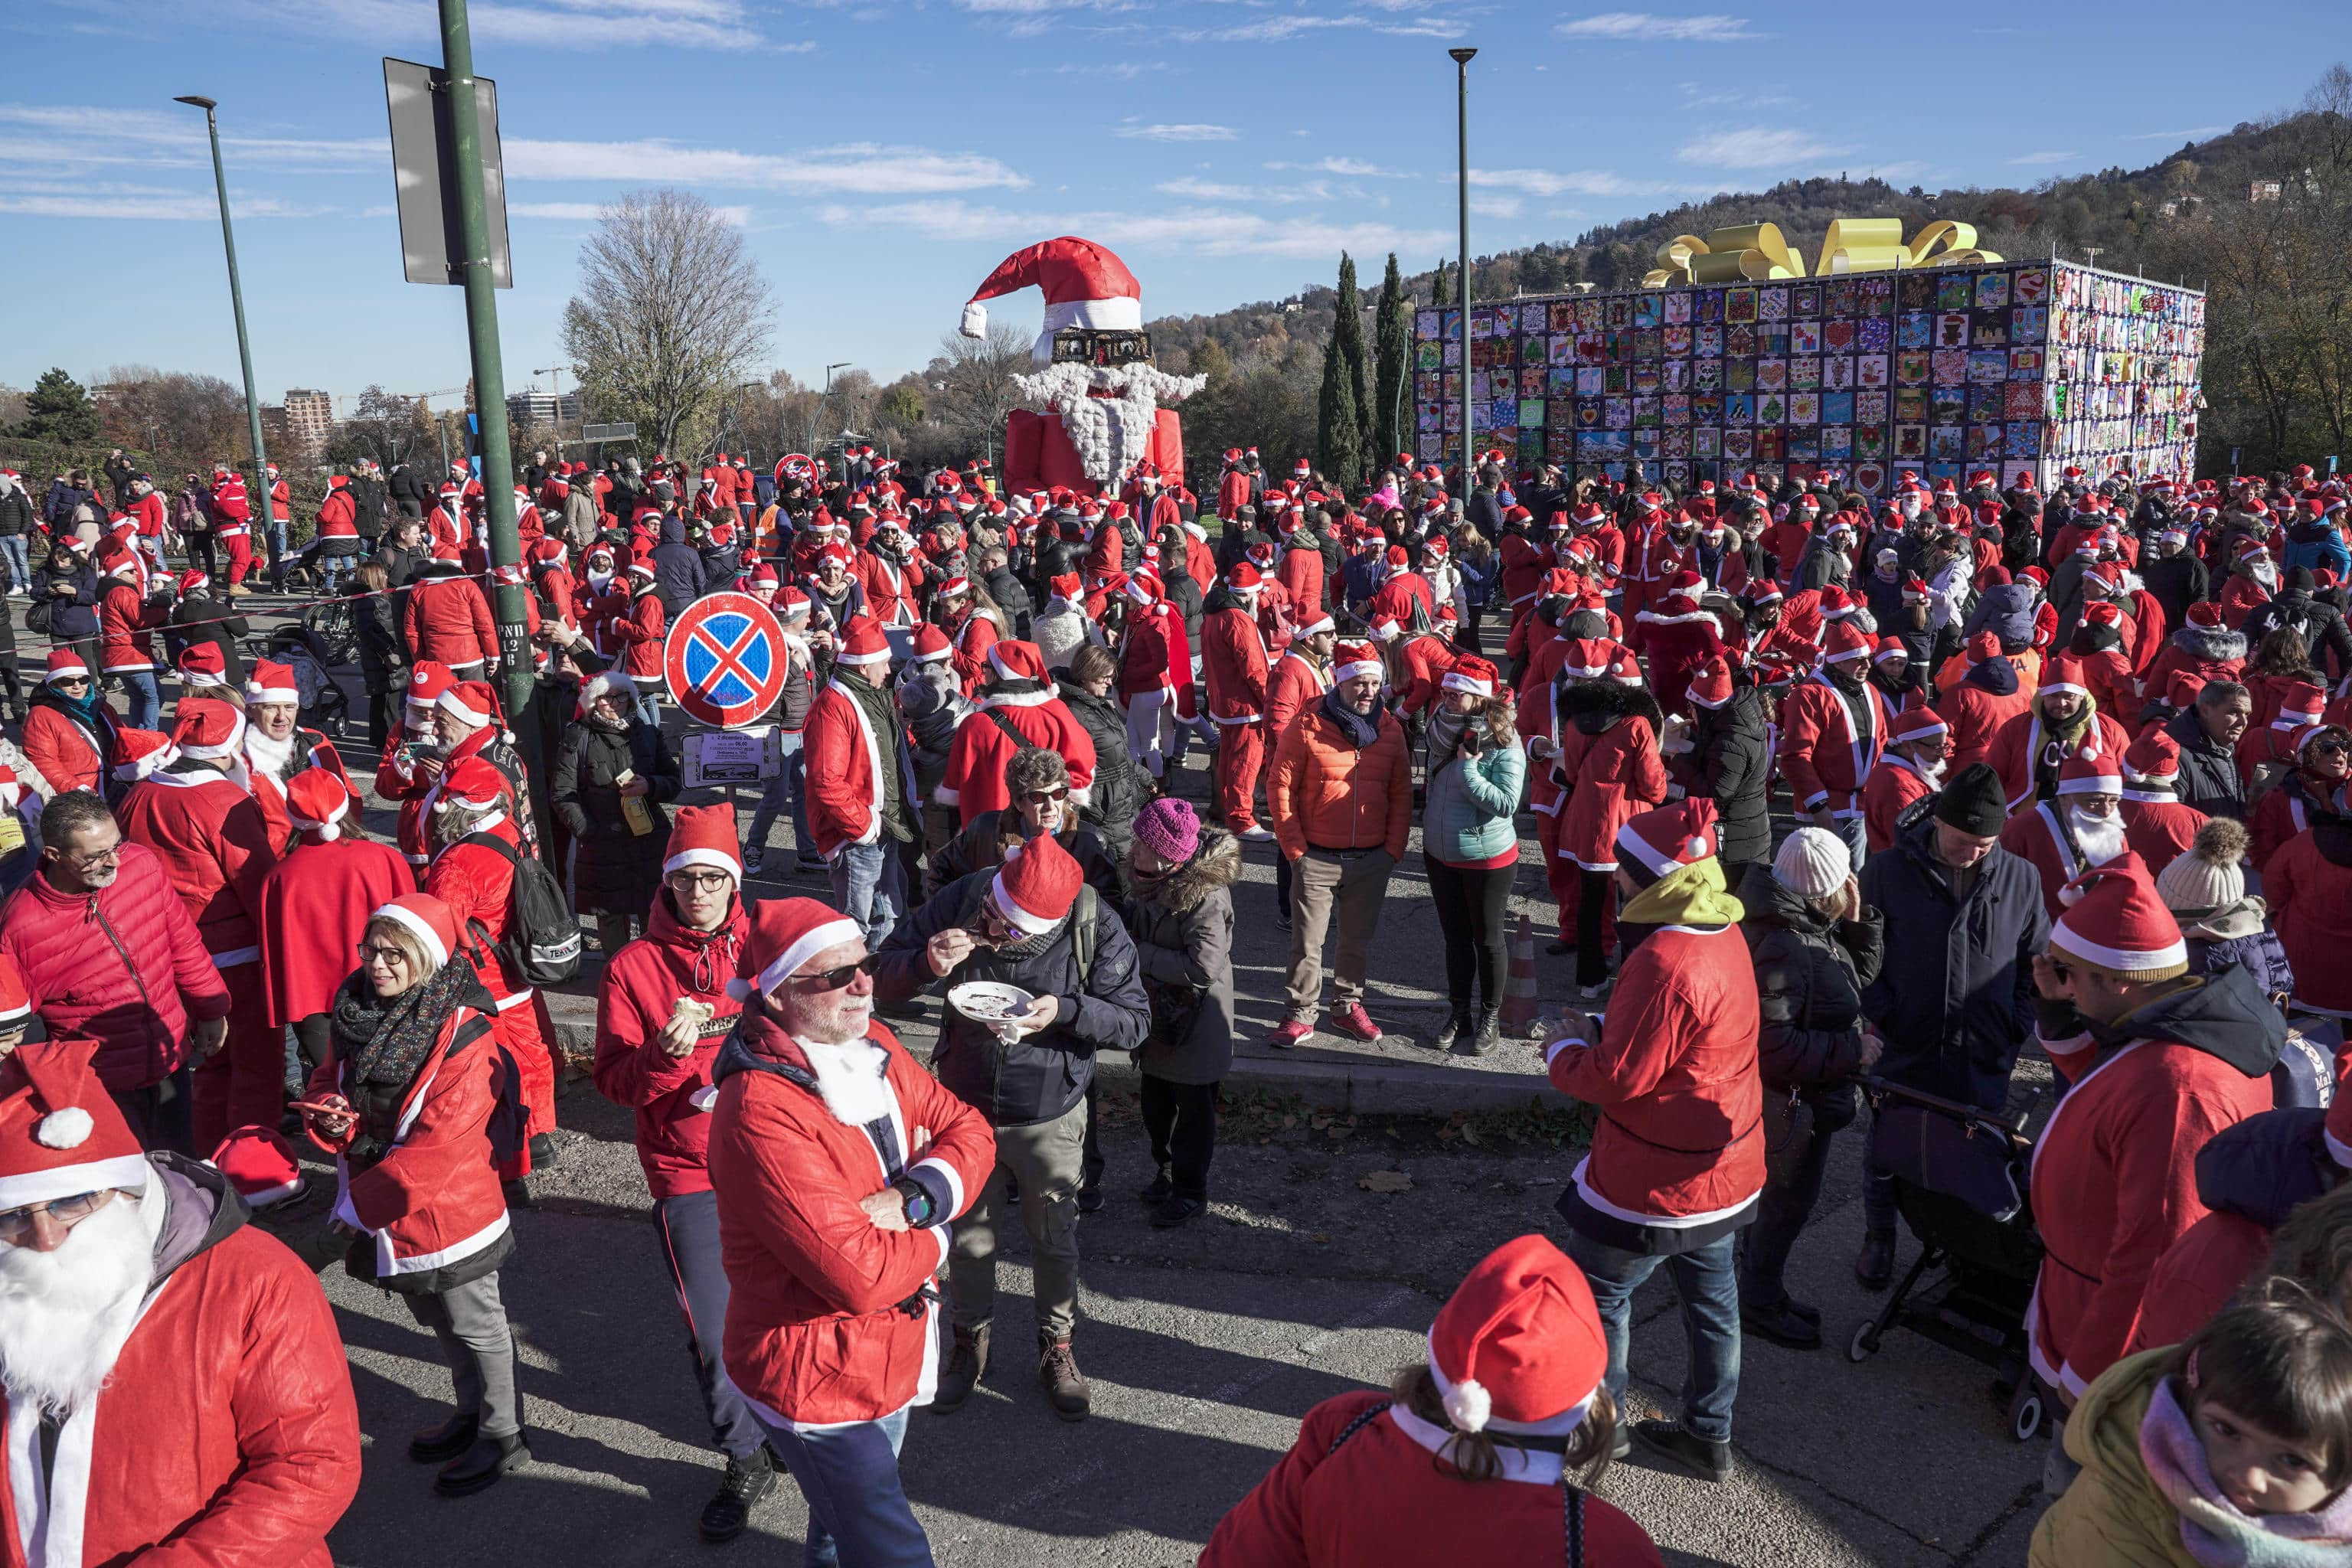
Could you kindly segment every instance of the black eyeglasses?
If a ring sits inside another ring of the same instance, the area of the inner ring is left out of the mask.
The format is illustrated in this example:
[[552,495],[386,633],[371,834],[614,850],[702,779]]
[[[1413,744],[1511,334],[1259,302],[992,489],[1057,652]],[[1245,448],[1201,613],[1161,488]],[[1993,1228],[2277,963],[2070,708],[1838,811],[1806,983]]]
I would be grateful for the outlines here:
[[793,984],[814,993],[830,992],[845,988],[859,973],[871,974],[878,965],[879,955],[870,954],[860,960],[825,971],[800,974],[793,977]]
[[397,945],[373,944],[363,942],[358,945],[358,952],[362,964],[380,960],[389,964],[404,965],[409,962],[409,954]]

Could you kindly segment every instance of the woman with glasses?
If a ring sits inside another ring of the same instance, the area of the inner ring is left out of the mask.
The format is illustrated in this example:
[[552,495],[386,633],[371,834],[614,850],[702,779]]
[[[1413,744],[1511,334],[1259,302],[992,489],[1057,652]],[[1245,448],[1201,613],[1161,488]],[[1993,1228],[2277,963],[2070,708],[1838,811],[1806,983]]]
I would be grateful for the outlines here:
[[333,997],[330,1057],[311,1078],[303,1111],[310,1138],[338,1158],[338,1190],[332,1225],[352,1237],[345,1266],[352,1277],[403,1296],[415,1321],[434,1332],[452,1370],[458,1410],[446,1423],[415,1434],[406,1450],[415,1461],[440,1466],[434,1489],[453,1498],[483,1490],[531,1457],[523,1430],[512,1340],[499,1294],[498,1273],[515,1246],[491,1143],[490,1124],[501,1100],[500,1079],[512,1073],[491,1032],[492,1001],[469,963],[450,962],[461,940],[451,907],[428,895],[408,893],[377,909],[358,944],[358,967]]
[[661,886],[667,819],[661,804],[675,800],[682,783],[679,767],[657,725],[645,722],[628,675],[604,670],[582,684],[574,723],[562,738],[552,776],[550,803],[573,841],[574,907],[594,917],[600,944],[608,963],[642,923]]
[[56,795],[76,790],[97,791],[115,748],[117,718],[96,685],[90,665],[77,648],[61,645],[52,649],[42,685],[33,696],[23,727],[23,751]]
[[2323,723],[2300,731],[2294,739],[2294,764],[2254,804],[2248,824],[2252,840],[2252,866],[2260,870],[2278,849],[2321,817],[2334,814],[2333,797],[2352,774],[2352,731],[2340,723]]

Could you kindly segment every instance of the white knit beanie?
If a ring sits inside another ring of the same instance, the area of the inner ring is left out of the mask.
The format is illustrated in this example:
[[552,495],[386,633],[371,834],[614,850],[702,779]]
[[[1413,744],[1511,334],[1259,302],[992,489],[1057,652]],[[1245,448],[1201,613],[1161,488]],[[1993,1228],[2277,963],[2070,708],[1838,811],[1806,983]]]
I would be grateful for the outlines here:
[[2167,908],[2178,913],[2207,913],[2235,903],[2245,896],[2245,879],[2242,862],[2251,839],[2244,826],[2233,819],[2216,816],[2201,826],[2189,850],[2176,856],[2158,876],[2155,886]]
[[1851,870],[1851,856],[1846,843],[1837,835],[1816,826],[1807,826],[1796,828],[1781,845],[1773,862],[1773,876],[1782,886],[1803,899],[1823,898],[1841,889]]

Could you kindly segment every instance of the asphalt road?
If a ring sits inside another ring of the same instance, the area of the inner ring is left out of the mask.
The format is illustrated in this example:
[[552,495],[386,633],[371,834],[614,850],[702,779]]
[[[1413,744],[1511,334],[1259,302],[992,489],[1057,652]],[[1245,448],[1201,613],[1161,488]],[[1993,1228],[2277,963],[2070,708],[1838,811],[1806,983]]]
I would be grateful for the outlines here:
[[[1336,1118],[1248,1085],[1262,1049],[1245,1046],[1221,1129],[1211,1215],[1176,1233],[1150,1230],[1131,1194],[1150,1173],[1131,1101],[1115,1093],[1104,1104],[1111,1206],[1084,1222],[1079,1362],[1094,1384],[1094,1417],[1072,1426],[1053,1417],[1035,1384],[1024,1237],[1007,1227],[993,1366],[980,1394],[952,1417],[915,1413],[902,1468],[940,1563],[955,1567],[1190,1564],[1222,1514],[1287,1446],[1308,1407],[1418,1361],[1434,1309],[1475,1258],[1517,1233],[1566,1234],[1552,1206],[1574,1163],[1574,1119],[1555,1110],[1445,1118],[1449,1093],[1482,1108],[1534,1101],[1542,1084],[1535,1046],[1519,1041],[1487,1060],[1441,1059],[1424,1046],[1444,1011],[1435,927],[1414,857],[1400,873],[1373,955],[1371,1009],[1393,1033],[1376,1048],[1320,1038],[1300,1054],[1342,1079],[1405,1075],[1435,1116]],[[723,1549],[700,1543],[694,1521],[719,1476],[626,1117],[578,1079],[560,1100],[562,1163],[532,1178],[533,1206],[516,1215],[520,1247],[502,1280],[520,1349],[535,1463],[478,1498],[443,1500],[404,1451],[408,1432],[442,1419],[449,1384],[433,1342],[393,1299],[331,1268],[323,1278],[344,1329],[368,1446],[362,1489],[332,1541],[337,1560],[358,1568],[405,1568],[415,1562],[641,1564],[797,1561],[806,1510],[788,1481],[761,1506],[751,1533]],[[1859,1132],[1847,1132],[1790,1275],[1793,1293],[1822,1307],[1832,1348],[1804,1354],[1748,1341],[1736,1426],[1737,1475],[1717,1487],[1633,1462],[1613,1468],[1601,1489],[1656,1536],[1672,1563],[1801,1568],[2019,1564],[2036,1514],[2042,1445],[2012,1442],[1983,1366],[1915,1333],[1891,1332],[1876,1357],[1855,1365],[1839,1349],[1878,1300],[1855,1286],[1849,1266],[1859,1239]],[[1272,928],[1269,851],[1251,849],[1235,964],[1244,1028],[1253,1036],[1277,1017],[1286,940]],[[1634,1414],[1673,1407],[1685,1348],[1671,1289],[1661,1281],[1640,1297],[1633,1357]],[[1553,914],[1532,862],[1521,870],[1521,901],[1542,931]],[[790,874],[756,880],[754,897],[823,889]],[[1404,1172],[1409,1191],[1368,1192],[1359,1179],[1375,1169]],[[1538,960],[1545,994],[1566,995],[1562,961]],[[355,725],[343,748],[356,775],[373,767]],[[298,1228],[321,1217],[317,1195],[277,1223]],[[593,947],[577,994],[593,994]]]

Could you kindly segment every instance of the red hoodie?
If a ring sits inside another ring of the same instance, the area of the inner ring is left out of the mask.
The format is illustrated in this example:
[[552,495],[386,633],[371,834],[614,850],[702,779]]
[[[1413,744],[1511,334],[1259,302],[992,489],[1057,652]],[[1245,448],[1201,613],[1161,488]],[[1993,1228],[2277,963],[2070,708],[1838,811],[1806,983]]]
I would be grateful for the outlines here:
[[[599,992],[593,1079],[600,1092],[615,1103],[635,1108],[636,1149],[652,1194],[656,1200],[710,1190],[707,1163],[712,1065],[742,1005],[725,990],[751,921],[739,897],[717,930],[696,932],[679,922],[667,889],[654,900],[645,936],[624,946],[607,964]],[[701,1002],[714,1010],[698,1028],[695,1047],[687,1057],[673,1057],[659,1039],[679,1000]]]

